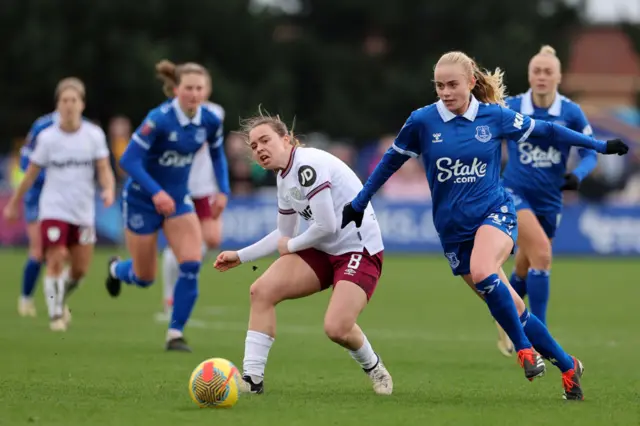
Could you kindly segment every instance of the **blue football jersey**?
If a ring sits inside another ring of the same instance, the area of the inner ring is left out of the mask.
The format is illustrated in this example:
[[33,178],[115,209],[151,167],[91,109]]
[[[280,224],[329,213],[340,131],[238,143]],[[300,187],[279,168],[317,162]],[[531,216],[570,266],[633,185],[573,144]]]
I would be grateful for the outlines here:
[[[30,161],[29,159],[31,154],[35,149],[38,135],[44,130],[54,124],[58,118],[58,112],[51,112],[40,117],[33,123],[27,136],[25,145],[20,149],[20,169],[25,172],[29,165]],[[45,174],[44,168],[39,174],[36,180],[25,196],[24,200],[26,204],[33,203],[38,203],[40,193],[44,184]]]
[[[567,171],[566,166],[571,150],[571,145],[557,143],[550,140],[537,137],[531,137],[519,144],[507,143],[508,161],[503,173],[504,185],[523,195],[534,210],[539,213],[556,212],[562,208],[562,193],[560,189],[564,182],[564,176]],[[538,108],[533,104],[531,89],[526,93],[506,99],[509,108],[526,116],[564,126],[572,130],[591,136],[592,130],[580,106],[556,92],[554,103],[548,108]],[[595,151],[584,148],[578,148],[579,155],[584,159],[575,172],[580,180],[585,176],[595,167],[597,160],[597,155]]]
[[[187,117],[180,108],[176,98],[170,102],[166,102],[151,111],[140,126],[131,137],[130,147],[134,144],[143,150],[142,166],[148,175],[165,191],[175,200],[183,200],[188,194],[188,178],[194,156],[205,142],[210,143],[210,150],[223,150],[222,141],[223,128],[220,120],[214,112],[205,106],[201,106],[192,118]],[[137,182],[130,177],[125,186],[125,190],[130,197],[151,199],[151,195]],[[126,151],[123,158],[127,155]]]
[[504,138],[520,141],[526,140],[534,128],[534,122],[528,117],[500,105],[480,103],[473,96],[468,109],[463,115],[458,116],[449,111],[441,101],[414,111],[401,129],[392,147],[397,152],[414,157],[422,157],[433,199],[433,216],[435,227],[443,243],[467,241],[473,238],[477,229],[491,213],[509,209],[510,197],[500,183],[501,161],[501,143]]

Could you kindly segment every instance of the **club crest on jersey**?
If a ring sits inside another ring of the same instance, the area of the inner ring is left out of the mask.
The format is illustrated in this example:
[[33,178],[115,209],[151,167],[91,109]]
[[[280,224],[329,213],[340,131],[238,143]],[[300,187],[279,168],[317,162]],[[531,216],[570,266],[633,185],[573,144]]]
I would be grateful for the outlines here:
[[442,135],[441,133],[433,133],[433,136],[432,143],[439,143],[443,142]]
[[313,167],[304,165],[306,166],[301,166],[298,170],[298,180],[300,184],[304,187],[310,187],[316,182],[317,174]]
[[147,120],[142,126],[140,132],[141,136],[148,136],[152,132],[155,127],[155,123],[151,120]]
[[195,137],[195,141],[200,144],[204,143],[206,139],[207,133],[206,135],[206,130],[203,128],[199,128],[196,130]]
[[446,251],[445,256],[448,260],[451,268],[456,269],[460,264],[460,262],[455,252],[447,252]]
[[492,135],[489,126],[483,125],[476,127],[476,131],[475,138],[479,141],[483,143],[489,142],[492,138]]
[[305,199],[304,195],[301,192],[297,187],[292,187],[294,188],[289,189],[289,194],[292,199],[300,201]]

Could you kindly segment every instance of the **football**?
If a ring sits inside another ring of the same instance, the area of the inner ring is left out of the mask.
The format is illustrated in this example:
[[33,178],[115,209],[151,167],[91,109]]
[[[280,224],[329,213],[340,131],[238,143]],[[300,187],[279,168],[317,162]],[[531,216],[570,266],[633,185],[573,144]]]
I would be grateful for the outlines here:
[[240,378],[238,370],[232,362],[222,358],[212,358],[204,361],[195,368],[192,373],[189,382],[189,392],[192,399],[199,407],[229,408],[236,404],[239,392],[238,385]]

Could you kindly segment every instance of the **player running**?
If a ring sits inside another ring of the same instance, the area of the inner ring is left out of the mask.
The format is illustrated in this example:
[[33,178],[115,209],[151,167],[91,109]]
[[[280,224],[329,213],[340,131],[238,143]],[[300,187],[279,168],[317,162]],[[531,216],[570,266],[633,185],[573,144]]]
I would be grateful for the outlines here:
[[[205,256],[208,251],[219,247],[222,237],[222,213],[227,203],[227,195],[218,190],[211,158],[207,144],[203,144],[202,148],[195,153],[187,185],[193,201],[196,214],[199,220],[203,239],[202,255]],[[178,277],[179,269],[178,263],[171,247],[167,246],[163,252],[162,272],[163,276],[163,302],[165,314],[170,316],[173,303],[174,288]],[[177,83],[175,79],[175,64],[167,60],[163,60],[155,66],[159,77],[163,82],[163,91],[168,98],[172,99]],[[223,124],[225,112],[223,108],[219,105],[208,101],[212,87],[210,79],[207,79],[206,86],[203,95],[202,105],[216,115]],[[222,147],[224,135],[215,135],[216,140],[212,142],[215,148]]]
[[179,275],[175,286],[173,311],[166,338],[166,350],[191,351],[182,333],[198,297],[198,279],[202,256],[202,235],[188,187],[188,178],[195,153],[207,142],[221,193],[229,194],[229,186],[226,161],[222,146],[217,142],[222,134],[222,126],[218,117],[201,104],[209,75],[205,68],[196,63],[187,63],[175,67],[175,99],[152,110],[134,134],[120,161],[120,166],[130,175],[123,192],[126,243],[132,259],[122,261],[116,258],[110,259],[106,284],[107,291],[114,298],[120,294],[122,282],[144,288],[150,287],[155,278],[158,229],[162,228],[179,262]]
[[[545,324],[550,290],[550,277],[552,257],[552,242],[561,219],[563,202],[562,190],[577,190],[580,183],[597,165],[597,154],[594,150],[583,148],[577,149],[582,160],[572,172],[567,172],[567,161],[572,147],[544,139],[529,138],[521,144],[507,143],[509,158],[503,177],[503,184],[512,195],[517,213],[519,228],[515,265],[510,281],[515,291],[523,298],[528,294],[530,311]],[[506,99],[507,105],[512,109],[537,120],[549,121],[587,135],[592,136],[592,130],[584,114],[578,105],[557,92],[561,77],[561,65],[552,46],[543,46],[538,54],[530,59],[528,74],[531,88],[526,93]],[[508,357],[514,348],[503,330],[498,326],[499,332],[498,349]]]
[[532,380],[545,374],[546,367],[540,355],[548,359],[561,370],[565,399],[583,400],[580,380],[583,370],[581,362],[568,354],[558,345],[542,322],[527,310],[522,300],[509,284],[502,267],[512,251],[517,235],[517,220],[513,200],[500,183],[501,142],[504,137],[520,145],[530,137],[545,138],[559,144],[583,146],[608,154],[627,154],[628,146],[619,140],[603,142],[545,121],[537,121],[502,106],[504,90],[501,72],[482,72],[473,60],[461,52],[449,52],[441,57],[436,66],[434,79],[439,102],[413,111],[393,143],[358,195],[343,210],[342,229],[352,221],[359,227],[371,198],[393,173],[410,157],[422,157],[432,194],[434,223],[453,273],[462,277],[467,284],[485,300],[491,313],[513,342],[526,378]]
[[[114,202],[114,176],[109,163],[109,153],[104,132],[97,126],[83,119],[85,92],[84,84],[76,78],[66,78],[59,83],[56,91],[58,120],[38,129],[33,143],[35,147],[29,158],[29,163],[23,180],[9,202],[4,212],[7,219],[17,220],[19,203],[41,174],[45,167],[47,172],[39,202],[39,215],[44,257],[46,261],[45,293],[50,319],[50,328],[55,331],[63,331],[67,329],[69,317],[64,315],[65,301],[86,273],[89,267],[95,241],[95,188],[94,179],[96,172],[102,189],[101,196],[106,208]],[[64,272],[65,264],[70,261],[70,268],[68,280]]]
[[[40,234],[40,224],[38,219],[39,211],[39,201],[45,177],[45,171],[42,170],[31,187],[24,196],[24,213],[29,244],[29,254],[23,270],[21,293],[18,304],[18,315],[35,317],[37,313],[33,297],[37,284],[43,260],[42,245]],[[27,136],[25,145],[20,149],[20,167],[23,173],[27,170],[29,163],[29,158],[33,151],[38,134],[43,130],[53,125],[58,119],[58,113],[54,111],[40,117],[33,123]]]
[[[263,378],[268,355],[276,333],[276,305],[285,300],[309,296],[333,286],[333,293],[325,315],[324,330],[331,340],[346,348],[370,378],[376,394],[392,394],[393,383],[391,376],[355,321],[367,304],[375,289],[381,274],[383,259],[383,244],[380,230],[371,207],[367,207],[362,229],[340,230],[337,222],[344,204],[362,188],[361,182],[350,168],[331,154],[317,149],[301,147],[281,119],[261,115],[245,122],[244,131],[254,159],[265,169],[277,171],[278,223],[277,229],[255,244],[238,251],[225,251],[219,254],[214,266],[221,272],[268,255],[277,250],[281,255],[250,287],[251,304],[249,324],[245,346],[242,391],[262,394],[264,390]],[[311,224],[306,231],[297,236],[298,214]]]

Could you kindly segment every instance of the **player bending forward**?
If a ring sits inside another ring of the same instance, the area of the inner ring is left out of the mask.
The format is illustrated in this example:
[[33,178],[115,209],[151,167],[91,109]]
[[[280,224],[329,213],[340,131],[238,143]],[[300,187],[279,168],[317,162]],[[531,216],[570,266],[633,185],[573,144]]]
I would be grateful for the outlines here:
[[[370,378],[376,393],[388,395],[392,393],[393,384],[391,376],[356,322],[357,317],[367,304],[375,289],[381,273],[383,258],[383,244],[380,231],[372,207],[367,208],[361,229],[340,229],[338,225],[341,217],[342,207],[360,191],[362,184],[353,171],[336,157],[318,149],[301,147],[281,119],[262,115],[247,120],[243,128],[254,159],[265,169],[277,171],[278,211],[277,229],[258,242],[239,251],[227,251],[220,253],[215,263],[216,269],[223,271],[268,255],[277,250],[282,254],[253,284],[250,290],[251,306],[249,324],[246,340],[241,391],[262,394],[264,372],[269,351],[274,341],[276,322],[275,306],[282,301],[309,296],[333,286],[333,293],[324,319],[324,330],[331,340],[346,348]],[[298,214],[311,223],[306,231],[297,236]]]

